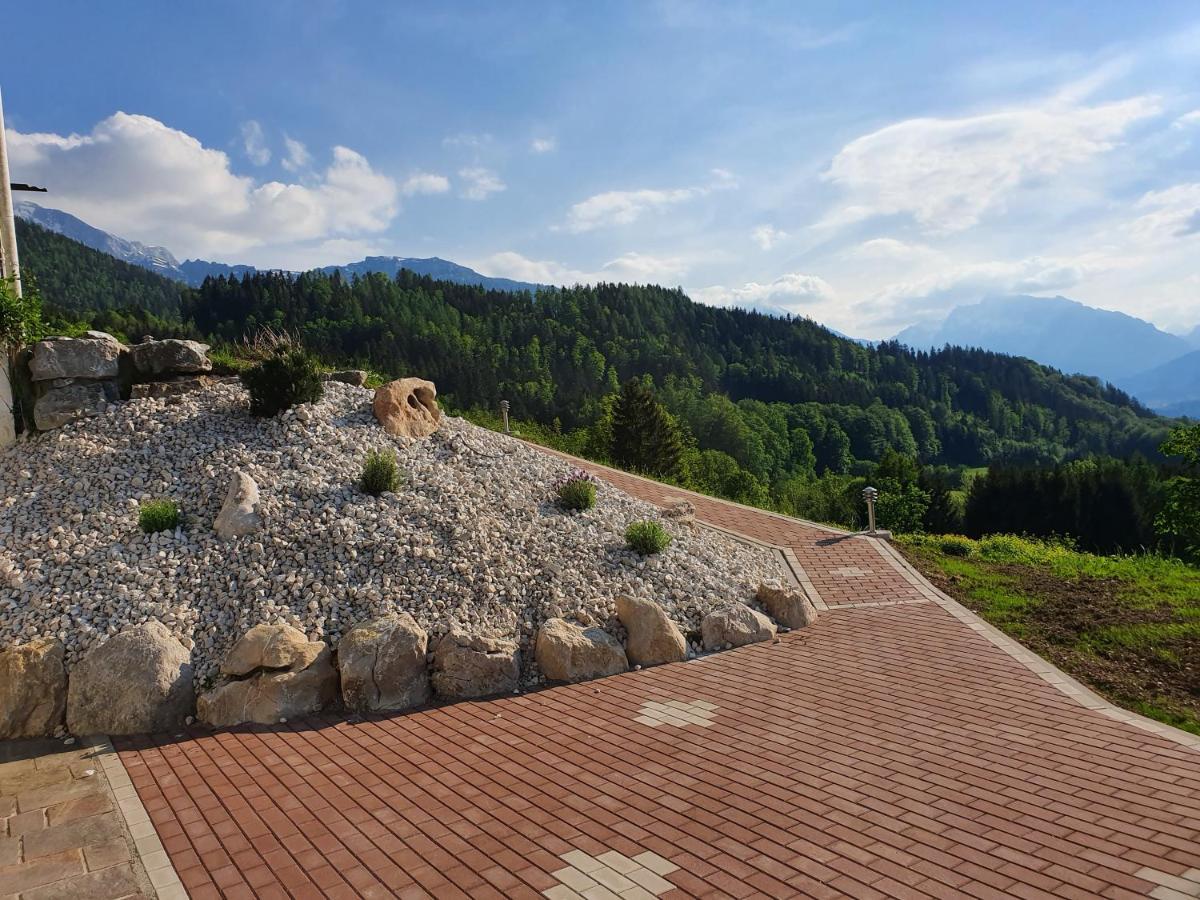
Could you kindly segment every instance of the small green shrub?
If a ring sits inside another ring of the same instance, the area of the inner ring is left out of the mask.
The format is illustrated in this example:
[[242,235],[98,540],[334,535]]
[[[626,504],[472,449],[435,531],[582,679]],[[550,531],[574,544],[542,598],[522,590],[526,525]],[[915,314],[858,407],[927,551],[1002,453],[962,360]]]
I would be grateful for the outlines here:
[[625,539],[628,547],[643,556],[655,554],[664,550],[670,543],[672,538],[659,523],[647,520],[630,523],[625,532]]
[[395,452],[373,450],[368,452],[359,481],[359,487],[365,493],[377,496],[385,492],[395,492],[399,486],[400,480]]
[[301,403],[315,402],[324,395],[324,384],[318,362],[311,354],[298,347],[284,347],[240,374],[240,379],[250,393],[250,412],[257,416],[272,416]]
[[572,479],[560,485],[557,490],[558,503],[562,508],[572,511],[582,511],[592,508],[596,501],[596,486],[589,481],[578,479]]
[[163,531],[172,531],[179,527],[181,520],[180,511],[175,501],[168,499],[144,501],[140,506],[138,519],[141,530],[147,534]]
[[937,540],[937,545],[941,552],[948,556],[967,557],[971,555],[975,548],[975,542],[969,538],[959,535],[942,535]]

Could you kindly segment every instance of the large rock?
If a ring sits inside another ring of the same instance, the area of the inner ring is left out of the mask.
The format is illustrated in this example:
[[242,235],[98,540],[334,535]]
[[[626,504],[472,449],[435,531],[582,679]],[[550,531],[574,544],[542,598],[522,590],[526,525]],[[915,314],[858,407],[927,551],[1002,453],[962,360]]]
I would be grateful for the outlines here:
[[373,403],[373,410],[377,420],[389,434],[414,438],[426,437],[440,426],[441,415],[436,399],[436,387],[432,382],[416,378],[404,378],[386,384],[376,390]]
[[776,626],[766,616],[742,603],[735,603],[730,606],[715,610],[704,617],[701,623],[703,644],[706,650],[720,649],[728,645],[738,647],[753,643],[771,640],[776,636]]
[[171,730],[180,726],[191,711],[194,699],[190,654],[165,626],[154,620],[116,635],[87,653],[72,671],[69,681],[67,705],[67,727],[74,734],[133,734]]
[[365,385],[368,378],[368,373],[363,370],[342,370],[329,373],[324,380],[338,382],[360,387]]
[[132,385],[130,389],[130,400],[148,399],[177,398],[192,392],[206,389],[216,384],[220,383],[220,379],[206,375],[183,375],[172,377],[166,380],[142,383]]
[[288,669],[293,671],[305,668],[313,662],[325,648],[324,642],[310,642],[305,634],[292,626],[259,624],[247,631],[231,648],[221,666],[221,674],[233,676],[243,676],[260,669]]
[[650,666],[672,662],[685,661],[687,657],[687,642],[678,628],[658,603],[651,600],[620,595],[616,599],[616,611],[619,619],[628,633],[626,648],[628,660],[635,665]]
[[519,670],[519,653],[517,644],[504,639],[470,634],[454,626],[439,642],[434,653],[433,688],[439,696],[448,699],[461,699],[483,697],[512,692],[518,688]]
[[316,656],[305,666],[284,670],[265,670],[243,679],[228,681],[201,695],[197,702],[197,718],[213,727],[226,727],[244,723],[275,724],[282,720],[316,713],[336,698],[337,675],[331,663],[331,655],[323,642],[312,642],[318,649]]
[[35,343],[30,361],[30,377],[35,381],[58,379],[109,379],[118,377],[120,357],[123,347],[113,336],[102,332],[88,332],[87,336],[79,338],[55,338]]
[[47,390],[34,404],[34,424],[41,431],[56,429],[79,419],[102,415],[114,391],[101,382],[83,382]]
[[818,612],[809,599],[802,591],[763,584],[757,590],[756,599],[779,625],[792,629],[807,627],[818,619]]
[[234,472],[221,509],[214,523],[214,529],[221,538],[228,539],[252,533],[258,530],[263,524],[263,519],[260,511],[259,492],[256,482],[247,474],[239,470]]
[[427,634],[407,612],[366,622],[351,629],[338,643],[338,665],[343,699],[347,708],[359,711],[403,710],[426,703],[430,697],[430,686],[426,664]]
[[145,342],[129,347],[133,365],[139,377],[143,379],[165,375],[211,372],[212,364],[207,355],[209,345],[189,340],[165,339]]
[[67,678],[64,663],[64,649],[62,643],[54,639],[42,638],[0,652],[0,740],[7,739],[50,736],[63,722],[66,704]]
[[544,621],[538,632],[535,648],[535,654],[538,665],[544,675],[552,681],[578,682],[628,671],[628,660],[620,642],[599,627],[583,628],[557,617]]

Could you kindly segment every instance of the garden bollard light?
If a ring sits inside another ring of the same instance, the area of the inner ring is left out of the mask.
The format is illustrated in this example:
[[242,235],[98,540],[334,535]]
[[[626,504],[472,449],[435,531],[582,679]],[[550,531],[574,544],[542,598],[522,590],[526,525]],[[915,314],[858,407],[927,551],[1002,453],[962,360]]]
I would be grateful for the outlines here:
[[509,410],[510,406],[509,401],[503,399],[500,403],[503,422],[504,434],[511,434],[509,423]]
[[868,513],[868,533],[872,534],[876,533],[875,509],[875,504],[878,498],[878,490],[873,487],[866,487],[861,494],[866,502]]

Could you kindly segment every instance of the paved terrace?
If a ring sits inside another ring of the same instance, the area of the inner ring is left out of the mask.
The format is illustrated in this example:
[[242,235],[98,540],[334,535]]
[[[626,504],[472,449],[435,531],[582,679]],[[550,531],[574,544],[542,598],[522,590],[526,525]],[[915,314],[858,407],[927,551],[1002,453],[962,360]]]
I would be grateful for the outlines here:
[[[689,494],[700,520],[788,550],[798,578],[825,610],[817,624],[780,641],[579,685],[368,720],[322,717],[281,726],[119,741],[120,758],[180,880],[193,898],[424,897],[674,898],[683,896],[1200,898],[1200,740],[1113,708],[935,591],[883,543]],[[625,490],[657,503],[672,502],[685,492],[593,466]]]

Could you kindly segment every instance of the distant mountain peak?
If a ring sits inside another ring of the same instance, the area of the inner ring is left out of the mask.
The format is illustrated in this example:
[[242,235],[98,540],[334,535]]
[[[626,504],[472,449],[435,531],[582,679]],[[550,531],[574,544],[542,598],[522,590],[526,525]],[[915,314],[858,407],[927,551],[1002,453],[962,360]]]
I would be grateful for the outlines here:
[[[192,259],[181,262],[165,247],[149,245],[115,236],[91,225],[66,212],[41,206],[29,200],[19,200],[14,205],[16,215],[101,252],[194,287],[201,285],[206,277],[238,277],[258,271],[258,267]],[[400,269],[407,269],[421,275],[463,284],[476,284],[491,290],[534,292],[549,286],[487,276],[461,265],[439,257],[411,258],[396,256],[369,256],[361,261],[324,267],[320,270],[327,273],[337,270],[346,275],[363,275],[379,271],[393,278]]]

